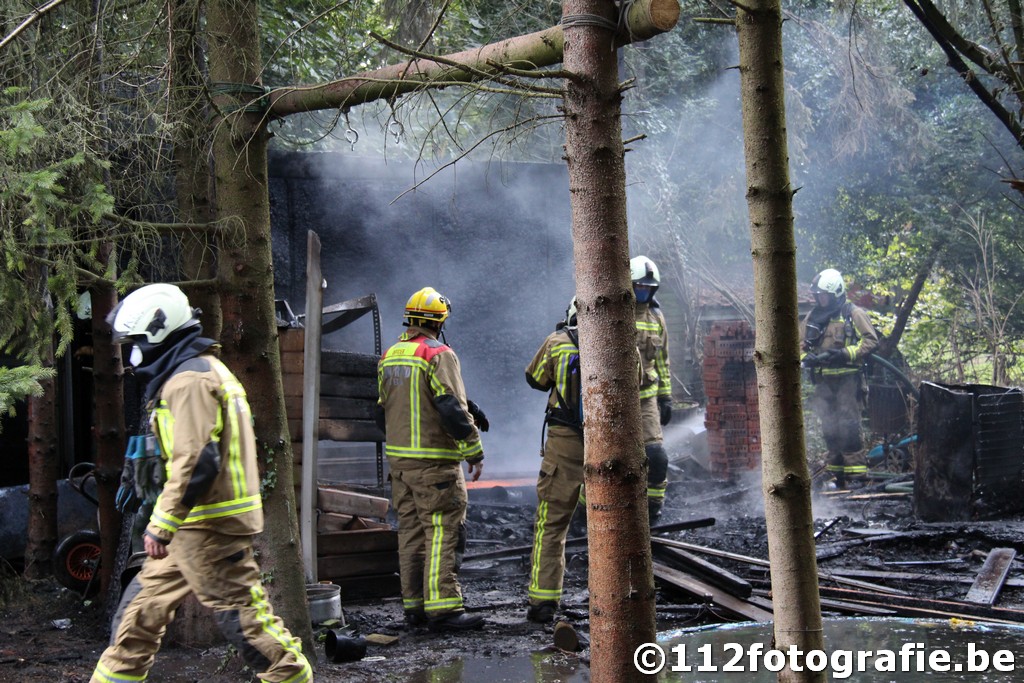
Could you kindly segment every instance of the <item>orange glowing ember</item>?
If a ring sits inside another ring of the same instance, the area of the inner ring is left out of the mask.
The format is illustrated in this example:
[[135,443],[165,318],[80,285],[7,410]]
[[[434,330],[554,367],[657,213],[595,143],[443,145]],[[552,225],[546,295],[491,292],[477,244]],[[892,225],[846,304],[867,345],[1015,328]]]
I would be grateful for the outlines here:
[[500,479],[492,479],[466,482],[467,489],[482,489],[498,487],[512,488],[513,487],[532,486],[536,485],[536,477],[530,478]]

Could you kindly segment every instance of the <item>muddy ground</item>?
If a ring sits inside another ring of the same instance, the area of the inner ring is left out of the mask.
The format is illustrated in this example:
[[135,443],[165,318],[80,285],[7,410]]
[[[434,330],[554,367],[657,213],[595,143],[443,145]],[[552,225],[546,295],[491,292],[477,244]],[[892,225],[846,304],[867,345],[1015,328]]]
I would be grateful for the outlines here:
[[[347,663],[327,662],[322,641],[317,647],[317,680],[327,682],[443,681],[449,683],[485,681],[587,681],[588,649],[570,653],[553,647],[553,628],[525,621],[528,556],[465,563],[461,578],[468,609],[487,615],[486,628],[469,634],[443,635],[404,626],[398,599],[376,599],[342,604],[349,631],[358,636],[380,635],[397,637],[391,645],[370,644],[363,660]],[[948,579],[937,582],[904,581],[898,587],[913,594],[937,598],[962,599],[990,548],[1009,547],[1024,555],[1024,524],[1020,517],[973,524],[927,525],[914,520],[910,495],[885,492],[888,481],[849,494],[821,493],[813,497],[821,571],[843,568],[940,574]],[[29,584],[5,580],[7,604],[0,607],[0,680],[21,683],[86,682],[108,635],[97,607],[53,583]],[[711,481],[697,471],[676,471],[668,506],[658,524],[713,517],[713,526],[669,533],[662,536],[757,558],[768,558],[758,481],[731,483]],[[469,555],[530,543],[533,507],[530,490],[511,489],[471,495]],[[149,680],[158,683],[221,683],[257,680],[225,646],[201,649],[166,646],[159,654]],[[660,588],[657,599],[660,631],[737,618],[683,596]],[[563,608],[558,616],[585,638],[588,630],[585,554],[581,552],[569,556]],[[767,591],[763,570],[742,562],[707,558]],[[1024,606],[1024,590],[1007,587],[997,605],[1018,608]],[[892,540],[866,541],[864,535],[883,529],[913,533]],[[1016,560],[1010,577],[1020,577],[1020,562]]]

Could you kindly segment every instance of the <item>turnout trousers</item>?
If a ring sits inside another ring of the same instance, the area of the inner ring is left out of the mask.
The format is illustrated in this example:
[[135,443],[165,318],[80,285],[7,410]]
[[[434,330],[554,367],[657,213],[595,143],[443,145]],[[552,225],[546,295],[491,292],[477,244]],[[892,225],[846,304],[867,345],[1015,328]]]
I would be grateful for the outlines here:
[[580,497],[583,480],[584,450],[583,437],[566,426],[549,426],[537,484],[538,506],[536,511],[528,593],[529,603],[534,605],[546,602],[559,603],[561,599],[565,564],[565,541],[570,523]]
[[811,400],[812,409],[820,420],[822,433],[828,452],[827,470],[837,477],[837,481],[842,482],[848,477],[861,476],[867,473],[866,459],[862,449],[861,417],[866,403],[866,397],[860,372],[833,376],[824,376],[818,379]]
[[389,462],[392,484],[393,503],[397,516],[400,572],[403,606],[407,612],[424,612],[429,619],[436,619],[451,613],[465,611],[457,573],[466,541],[465,526],[468,493],[460,461],[436,461],[391,456]]
[[125,591],[115,617],[111,643],[103,653],[91,678],[91,683],[125,683],[143,681],[147,676],[166,630],[178,607],[191,591],[202,604],[212,608],[219,629],[263,681],[298,683],[312,681],[312,670],[301,650],[301,642],[290,634],[279,617],[274,615],[259,578],[259,568],[253,557],[251,536],[230,536],[207,530],[185,528],[179,530],[168,547],[168,556],[158,560],[149,558]]
[[653,509],[660,510],[665,498],[667,487],[668,457],[663,445],[663,433],[660,421],[660,412],[656,396],[641,399],[641,421],[646,454],[648,458],[648,482],[647,493],[649,506]]

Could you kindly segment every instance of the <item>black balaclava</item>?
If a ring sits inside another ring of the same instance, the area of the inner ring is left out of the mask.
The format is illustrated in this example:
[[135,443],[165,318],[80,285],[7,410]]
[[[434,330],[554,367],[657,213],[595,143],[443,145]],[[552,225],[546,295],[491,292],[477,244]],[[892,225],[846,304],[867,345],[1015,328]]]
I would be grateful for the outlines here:
[[829,294],[830,302],[827,306],[814,306],[807,318],[804,339],[804,350],[817,347],[820,343],[823,332],[829,323],[839,312],[846,300],[845,292],[837,296]]
[[145,402],[149,403],[157,394],[168,377],[180,364],[205,352],[218,342],[208,338],[201,337],[202,327],[197,324],[172,332],[162,343],[154,344],[139,341],[135,343],[142,354],[142,362],[135,368],[134,373],[140,383],[145,385]]

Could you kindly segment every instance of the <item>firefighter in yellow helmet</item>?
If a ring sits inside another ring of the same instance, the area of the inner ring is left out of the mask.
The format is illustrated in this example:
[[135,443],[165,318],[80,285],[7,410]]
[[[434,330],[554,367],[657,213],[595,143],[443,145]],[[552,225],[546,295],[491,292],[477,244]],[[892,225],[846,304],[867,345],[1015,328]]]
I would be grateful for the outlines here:
[[660,283],[660,273],[654,262],[646,256],[638,256],[630,260],[631,278],[636,299],[636,317],[637,345],[640,352],[643,374],[640,393],[643,436],[648,463],[648,499],[649,515],[652,520],[660,515],[667,488],[668,457],[663,444],[662,426],[667,425],[672,417],[672,395],[669,353],[669,340],[664,316],[654,297]]
[[459,560],[464,549],[467,491],[461,463],[465,462],[474,481],[482,474],[484,456],[479,432],[490,427],[482,411],[467,398],[456,352],[437,339],[452,309],[447,299],[429,286],[414,293],[406,303],[404,323],[408,328],[384,354],[378,364],[379,422],[385,432],[394,506],[398,520],[400,573],[405,620],[412,626],[424,625],[437,630],[466,630],[482,627],[483,617],[466,613],[457,576]]
[[153,506],[143,538],[147,559],[122,596],[110,642],[92,674],[91,683],[123,683],[146,679],[166,628],[180,603],[191,593],[212,610],[216,624],[263,681],[311,682],[313,671],[301,651],[301,644],[273,613],[260,579],[252,547],[253,536],[263,530],[263,518],[252,416],[243,386],[215,355],[216,342],[202,337],[199,322],[184,293],[172,284],[152,284],[129,294],[109,316],[115,342],[133,343],[130,359],[137,379],[144,385],[151,431],[142,448],[131,450],[117,499],[122,511],[134,511],[143,497]]
[[846,299],[845,285],[841,273],[834,269],[824,269],[812,280],[812,289],[816,305],[807,315],[801,328],[801,360],[804,367],[809,368],[815,387],[810,401],[812,409],[819,418],[827,450],[827,469],[834,477],[837,488],[846,488],[849,478],[862,478],[867,472],[866,460],[862,450],[861,417],[866,406],[867,390],[862,368],[867,356],[878,346],[878,334],[864,311]]

